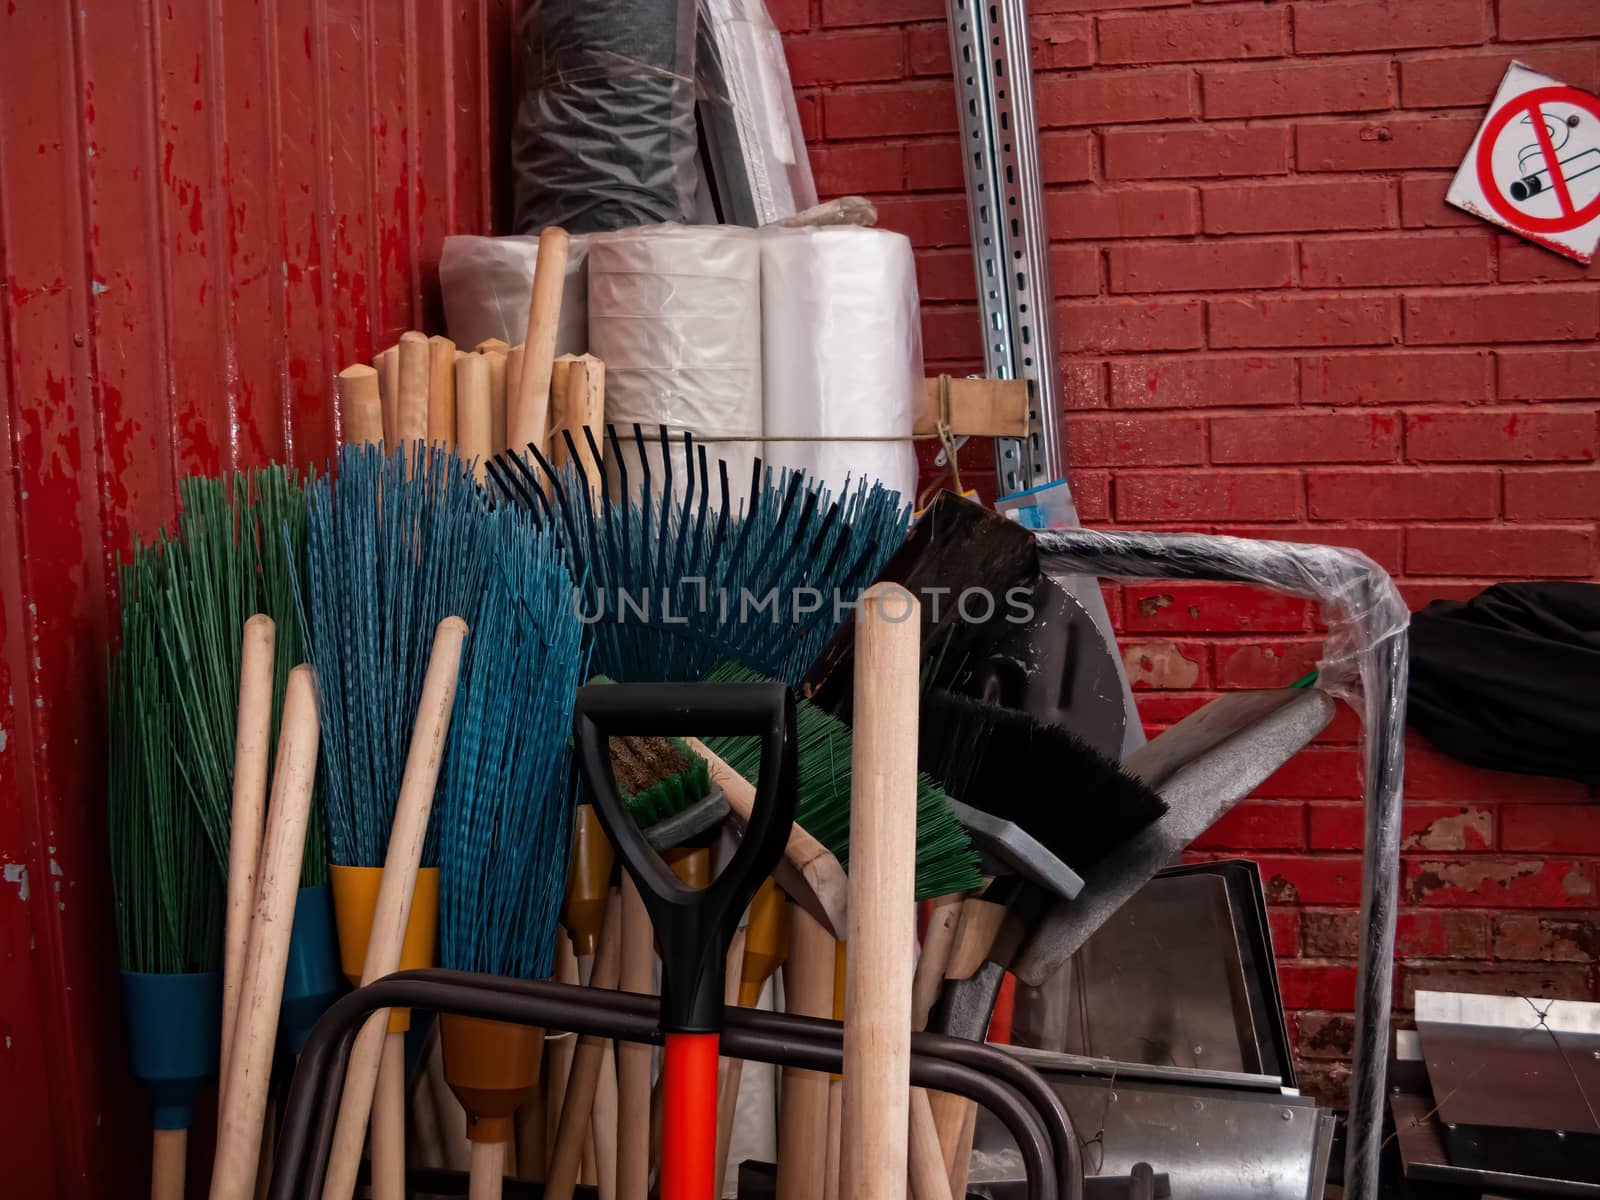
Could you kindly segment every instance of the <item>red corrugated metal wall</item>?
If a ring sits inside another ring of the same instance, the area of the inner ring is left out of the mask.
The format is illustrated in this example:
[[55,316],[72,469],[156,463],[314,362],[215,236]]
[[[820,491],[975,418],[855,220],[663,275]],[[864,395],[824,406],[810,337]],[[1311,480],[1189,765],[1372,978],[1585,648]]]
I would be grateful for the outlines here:
[[265,461],[321,462],[338,437],[328,392],[332,374],[411,327],[440,328],[434,267],[445,234],[495,229],[509,202],[504,152],[509,123],[515,0],[6,0],[0,24],[0,422],[10,463],[0,489],[0,1080],[0,1194],[22,1198],[111,1196],[137,1190],[148,1138],[127,1117],[144,1111],[124,1073],[104,849],[103,680],[117,556],[173,515],[177,478]]

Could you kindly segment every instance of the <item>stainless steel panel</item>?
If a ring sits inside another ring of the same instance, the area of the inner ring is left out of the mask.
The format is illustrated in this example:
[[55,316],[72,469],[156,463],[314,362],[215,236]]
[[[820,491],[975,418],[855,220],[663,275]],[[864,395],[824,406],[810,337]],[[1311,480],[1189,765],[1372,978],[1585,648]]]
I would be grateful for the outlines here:
[[1227,881],[1215,874],[1156,878],[1112,916],[1063,970],[1043,988],[1018,997],[1012,1036],[1028,1045],[1085,1056],[1233,1072],[1261,1072],[1262,1057],[1250,1019],[1250,1006]]
[[[1332,1139],[1332,1116],[1306,1097],[1251,1086],[1217,1087],[1194,1082],[1200,1078],[1242,1080],[1260,1078],[1101,1063],[1092,1075],[1063,1070],[1064,1056],[1026,1055],[1035,1067],[1054,1059],[1044,1074],[1065,1105],[1084,1144],[1085,1174],[1128,1175],[1135,1163],[1146,1162],[1169,1179],[1172,1200],[1321,1200]],[[972,1179],[1015,1179],[1015,1152],[996,1123],[980,1117]]]
[[1405,1179],[1467,1187],[1496,1187],[1519,1193],[1561,1197],[1600,1198],[1600,1184],[1596,1184],[1508,1172],[1468,1168],[1452,1164],[1445,1148],[1443,1126],[1434,1113],[1430,1098],[1408,1094],[1394,1094],[1390,1100]]

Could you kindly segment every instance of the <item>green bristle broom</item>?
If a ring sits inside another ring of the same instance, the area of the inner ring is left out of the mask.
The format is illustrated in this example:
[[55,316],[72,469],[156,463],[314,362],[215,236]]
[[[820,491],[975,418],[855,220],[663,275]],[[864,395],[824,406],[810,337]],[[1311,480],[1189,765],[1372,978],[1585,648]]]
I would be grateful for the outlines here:
[[[289,671],[304,659],[293,599],[292,574],[304,557],[306,488],[287,467],[270,467],[215,478],[190,477],[181,482],[177,536],[162,597],[161,658],[179,710],[178,761],[184,785],[225,878],[229,867],[234,755],[243,627],[252,614],[263,613],[275,623],[270,744],[275,744]],[[304,852],[279,1023],[289,1050],[297,1053],[316,1020],[341,990],[328,879],[324,820],[314,797]],[[242,960],[241,932],[230,939],[230,948]]]
[[[493,559],[469,640],[443,771],[438,808],[440,860],[440,962],[446,968],[527,979],[551,974],[566,873],[573,794],[569,741],[574,697],[585,667],[583,628],[572,604],[572,582],[553,539],[519,513],[505,510],[491,518]],[[445,1080],[468,1114],[473,1196],[497,1194],[515,1111],[536,1089],[543,1037],[533,1028],[443,1013],[440,1022]]]
[[181,1200],[184,1193],[187,1134],[198,1092],[218,1069],[221,1016],[222,882],[200,815],[184,793],[176,746],[179,730],[178,708],[160,660],[160,627],[165,611],[161,595],[175,552],[170,542],[138,547],[120,571],[121,645],[110,663],[108,829],[126,1024],[132,1071],[150,1092],[154,1130],[152,1188],[153,1200]]
[[[271,725],[273,745],[277,743],[289,671],[307,659],[294,593],[294,581],[305,565],[307,487],[287,470],[277,466],[260,471],[251,476],[249,516],[254,528],[259,602],[257,609],[271,617],[276,627]],[[329,874],[326,826],[319,792],[313,793],[280,1009],[279,1030],[288,1052],[298,1054],[319,1017],[344,989]],[[241,519],[240,539],[245,540],[249,526]]]
[[[796,706],[798,789],[796,821],[831,852],[848,871],[853,739],[849,725],[802,698]],[[948,794],[925,772],[918,775],[917,822],[916,897],[921,900],[980,886],[979,860],[967,833],[950,809]],[[760,769],[760,739],[732,737],[708,737],[704,743],[737,772],[752,782]],[[760,673],[734,663],[725,663],[707,675],[708,682],[759,682],[765,679]]]

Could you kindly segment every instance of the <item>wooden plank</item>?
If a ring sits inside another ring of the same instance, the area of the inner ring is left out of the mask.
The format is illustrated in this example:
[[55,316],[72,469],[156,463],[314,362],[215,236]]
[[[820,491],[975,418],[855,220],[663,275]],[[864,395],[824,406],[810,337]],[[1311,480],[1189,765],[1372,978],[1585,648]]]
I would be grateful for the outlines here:
[[[955,435],[1017,438],[1027,435],[1027,383],[1020,380],[971,379],[950,377],[949,405],[952,431]],[[926,379],[926,408],[913,425],[916,434],[936,434],[940,415],[940,382],[938,376]]]

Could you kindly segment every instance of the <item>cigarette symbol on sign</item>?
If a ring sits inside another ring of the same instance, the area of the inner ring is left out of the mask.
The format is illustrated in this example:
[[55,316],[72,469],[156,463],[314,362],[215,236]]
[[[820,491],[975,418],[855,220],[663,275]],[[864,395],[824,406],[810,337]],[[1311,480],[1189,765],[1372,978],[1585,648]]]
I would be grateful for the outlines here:
[[[1511,183],[1508,190],[1512,200],[1524,201],[1544,191],[1551,181],[1552,154],[1566,183],[1600,168],[1600,147],[1587,147],[1565,158],[1558,157],[1571,138],[1577,119],[1575,115],[1567,120],[1559,120],[1536,110],[1546,135],[1518,149],[1518,169],[1524,173],[1523,177]],[[1535,113],[1530,112],[1521,117],[1521,123],[1532,126]],[[1530,170],[1530,164],[1537,162],[1545,164]]]

